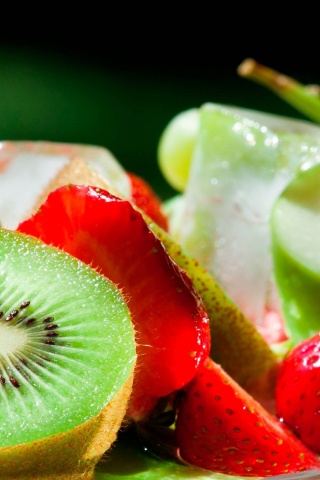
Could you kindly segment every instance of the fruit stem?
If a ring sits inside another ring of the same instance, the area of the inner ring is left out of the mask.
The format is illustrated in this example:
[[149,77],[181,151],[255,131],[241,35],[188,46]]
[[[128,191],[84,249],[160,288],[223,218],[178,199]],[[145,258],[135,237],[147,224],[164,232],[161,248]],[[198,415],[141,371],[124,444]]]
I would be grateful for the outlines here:
[[251,58],[247,58],[237,67],[237,72],[242,78],[247,78],[268,88],[300,112],[313,121],[320,124],[320,87],[316,85],[304,85],[292,78],[266,66],[259,63]]

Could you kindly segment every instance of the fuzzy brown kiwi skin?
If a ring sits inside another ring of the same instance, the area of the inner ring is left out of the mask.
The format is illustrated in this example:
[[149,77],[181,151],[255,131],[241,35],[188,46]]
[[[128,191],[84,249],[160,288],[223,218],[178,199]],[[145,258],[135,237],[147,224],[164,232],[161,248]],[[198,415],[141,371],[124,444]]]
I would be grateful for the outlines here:
[[90,480],[94,479],[94,470],[97,463],[117,438],[117,434],[123,423],[132,387],[134,372],[134,366],[131,372],[122,388],[118,391],[116,395],[97,415],[86,422],[69,431],[61,433],[36,441],[9,447],[0,448],[0,478],[8,480]]

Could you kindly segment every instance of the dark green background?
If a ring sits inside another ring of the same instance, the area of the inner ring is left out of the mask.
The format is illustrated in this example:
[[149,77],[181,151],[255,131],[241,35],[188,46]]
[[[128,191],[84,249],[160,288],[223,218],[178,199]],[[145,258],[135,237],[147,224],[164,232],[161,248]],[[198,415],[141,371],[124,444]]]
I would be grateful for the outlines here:
[[164,128],[174,115],[184,110],[198,106],[207,101],[230,104],[298,117],[298,113],[273,94],[262,87],[238,76],[236,70],[240,62],[248,56],[290,75],[294,76],[303,83],[314,83],[320,80],[315,69],[306,69],[307,61],[291,63],[285,58],[274,57],[256,49],[244,48],[236,50],[233,46],[231,55],[226,52],[203,58],[195,52],[188,57],[179,55],[179,44],[168,56],[168,51],[159,51],[151,57],[147,51],[113,52],[77,44],[62,45],[32,42],[26,43],[1,41],[0,46],[0,140],[42,140],[93,144],[107,147],[126,168],[144,176],[154,187],[158,194],[165,198],[173,193],[160,174],[157,164],[157,147],[159,138]]

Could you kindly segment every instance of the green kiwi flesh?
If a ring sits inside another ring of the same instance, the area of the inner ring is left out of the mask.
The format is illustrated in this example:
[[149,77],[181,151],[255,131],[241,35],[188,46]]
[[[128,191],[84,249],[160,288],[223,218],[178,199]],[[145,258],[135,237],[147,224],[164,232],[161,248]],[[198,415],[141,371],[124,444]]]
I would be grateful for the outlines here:
[[[70,470],[70,477],[65,473],[62,478],[90,478],[95,464],[114,439],[123,419],[131,389],[133,372],[136,358],[134,334],[129,311],[122,295],[115,285],[88,266],[62,251],[49,246],[34,238],[0,228],[0,396],[1,400],[0,419],[0,454],[1,474],[6,478],[52,478],[60,478],[56,472]],[[89,473],[87,477],[73,471],[74,467]]]

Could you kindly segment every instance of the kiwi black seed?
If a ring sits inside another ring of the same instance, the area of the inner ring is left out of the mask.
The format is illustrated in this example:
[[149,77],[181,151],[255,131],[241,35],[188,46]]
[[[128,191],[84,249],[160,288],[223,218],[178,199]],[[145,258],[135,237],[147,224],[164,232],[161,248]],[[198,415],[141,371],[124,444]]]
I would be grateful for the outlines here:
[[[28,331],[33,334],[36,328],[39,337],[38,342],[48,345],[55,345],[59,343],[58,323],[54,323],[54,317],[47,316],[42,319],[38,319],[33,316],[28,315],[28,308],[30,305],[30,300],[25,300],[18,307],[8,312],[3,310],[0,311],[0,323],[8,324],[10,321],[10,326],[19,326],[22,331],[25,331],[28,337]],[[3,362],[0,365],[0,381],[3,385],[7,385],[16,388],[20,388],[20,383],[17,376],[18,372],[26,378],[30,378],[28,371],[30,370],[34,373],[38,372],[34,366],[38,365],[45,367],[45,361],[51,361],[42,354],[33,354],[33,363],[28,363],[28,353],[25,351],[28,346],[32,346],[32,341],[29,339],[21,348],[16,350],[16,360],[11,367]],[[33,324],[33,332],[30,331]],[[0,300],[0,309],[2,304]]]
[[112,400],[128,378],[136,358],[133,328],[128,308],[121,293],[114,284],[80,261],[58,249],[49,246],[34,238],[4,229],[0,230],[0,448],[29,442],[73,429],[100,412],[105,405]]

